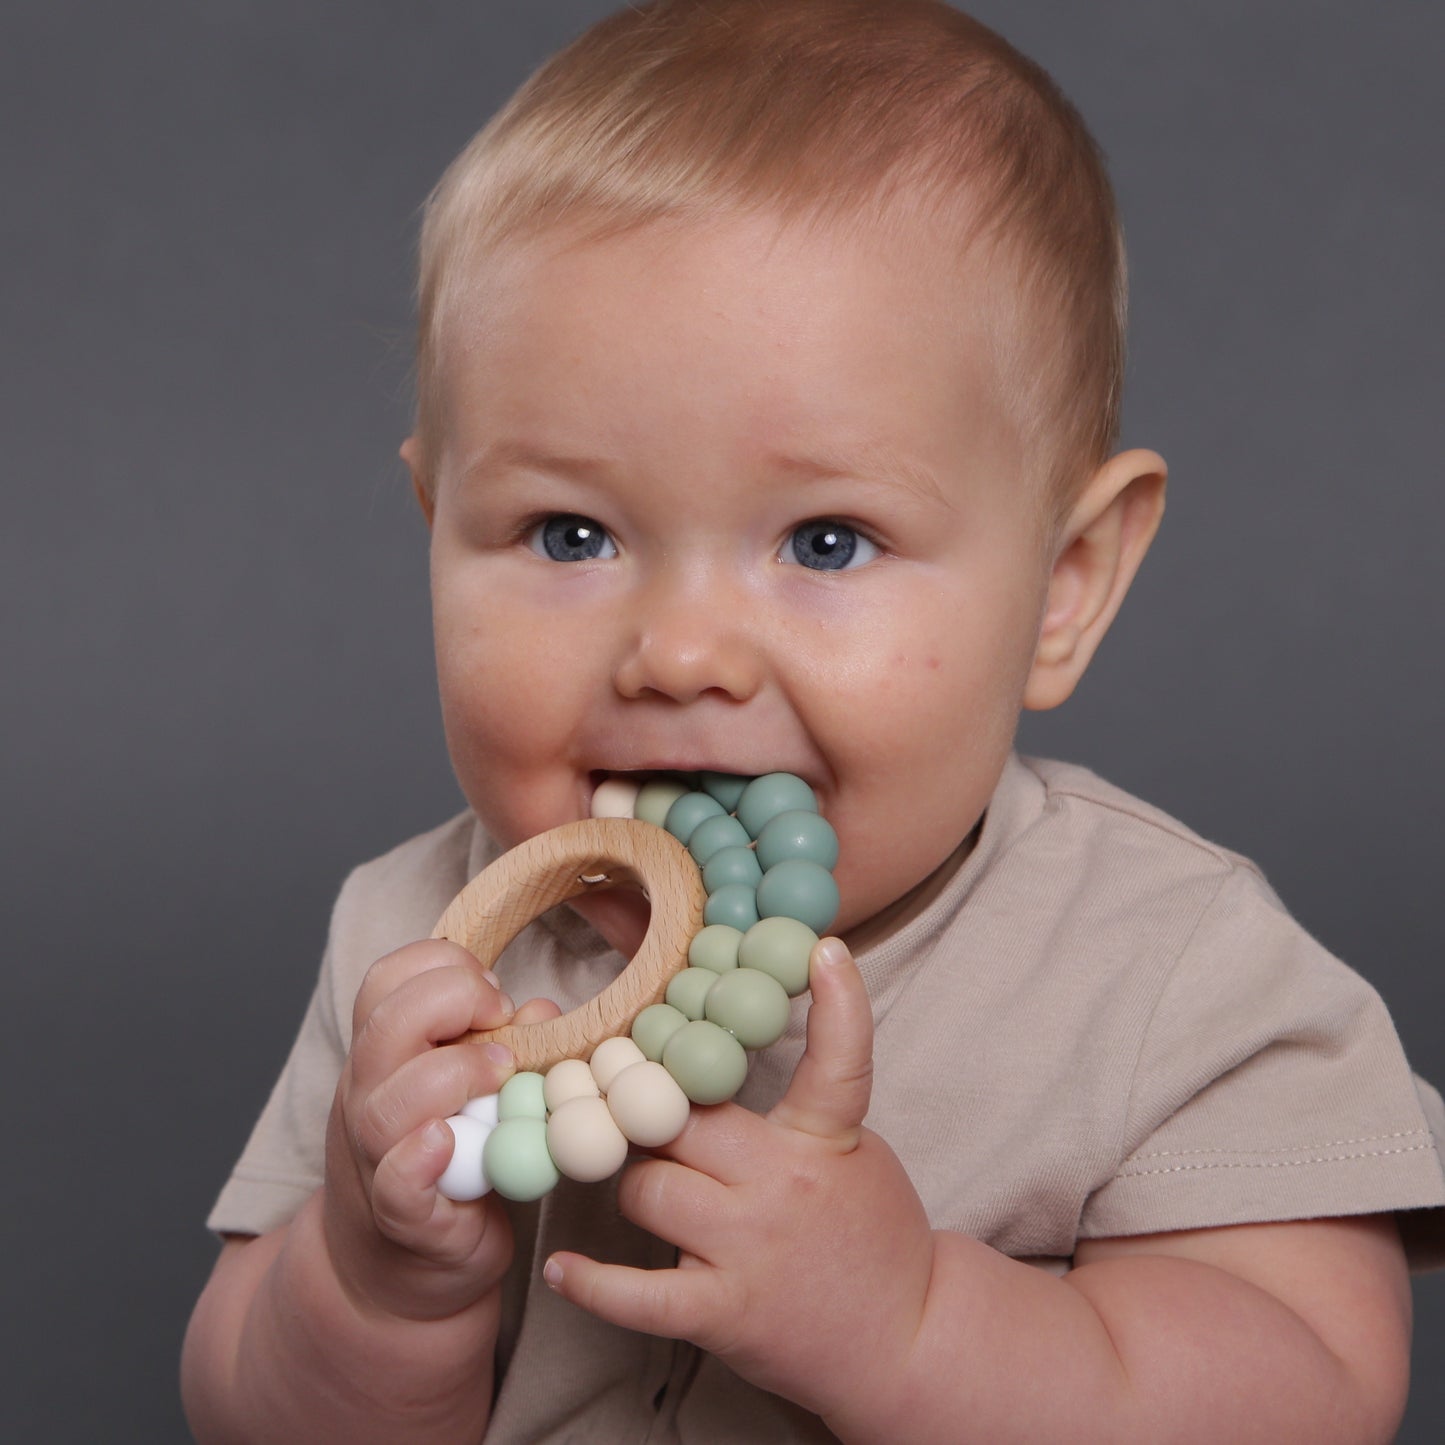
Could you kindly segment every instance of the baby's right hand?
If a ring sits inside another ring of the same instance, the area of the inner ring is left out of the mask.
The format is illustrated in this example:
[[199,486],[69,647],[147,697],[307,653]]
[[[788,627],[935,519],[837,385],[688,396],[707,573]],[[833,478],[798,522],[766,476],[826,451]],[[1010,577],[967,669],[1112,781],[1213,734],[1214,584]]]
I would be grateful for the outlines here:
[[440,1195],[435,1187],[451,1156],[453,1135],[443,1122],[470,1098],[496,1092],[514,1070],[511,1052],[496,1044],[449,1045],[468,1031],[556,1016],[556,1004],[536,999],[516,1011],[495,980],[466,950],[451,942],[431,940],[408,945],[371,966],[353,1006],[353,1044],[337,1089],[328,1129],[323,1217],[327,1245],[337,1277],[358,1307],[416,1320],[448,1317],[472,1306],[496,1287],[510,1262],[512,1245],[508,1221],[496,1196],[459,1204]]

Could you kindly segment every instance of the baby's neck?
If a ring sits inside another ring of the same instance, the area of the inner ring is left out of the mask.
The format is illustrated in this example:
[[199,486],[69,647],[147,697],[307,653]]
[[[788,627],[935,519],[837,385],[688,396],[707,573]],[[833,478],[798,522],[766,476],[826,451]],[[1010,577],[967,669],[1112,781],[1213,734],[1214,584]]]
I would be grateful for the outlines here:
[[907,893],[847,932],[844,938],[855,958],[894,935],[923,913],[944,891],[972,852],[980,832],[981,824],[974,829],[937,869]]

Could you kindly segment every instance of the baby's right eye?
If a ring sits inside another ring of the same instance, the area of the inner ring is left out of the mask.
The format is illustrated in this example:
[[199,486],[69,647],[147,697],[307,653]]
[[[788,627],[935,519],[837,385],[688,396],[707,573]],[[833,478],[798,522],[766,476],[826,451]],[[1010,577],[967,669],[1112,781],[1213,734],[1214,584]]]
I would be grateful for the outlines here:
[[604,527],[592,519],[579,515],[568,514],[550,517],[534,526],[526,537],[530,548],[539,555],[558,562],[575,562],[616,557],[618,550]]

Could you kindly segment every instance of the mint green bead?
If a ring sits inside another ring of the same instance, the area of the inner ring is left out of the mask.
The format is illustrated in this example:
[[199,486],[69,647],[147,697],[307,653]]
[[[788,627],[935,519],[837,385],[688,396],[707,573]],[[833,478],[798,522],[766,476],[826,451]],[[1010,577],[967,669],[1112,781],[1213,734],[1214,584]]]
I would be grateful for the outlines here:
[[671,805],[663,824],[666,830],[686,845],[697,826],[706,818],[716,816],[726,816],[721,804],[705,792],[688,791],[681,796]]
[[830,870],[837,864],[839,853],[838,837],[831,825],[819,813],[801,810],[790,810],[771,819],[758,834],[756,852],[758,861],[764,871],[789,858],[799,858],[814,862]]
[[670,1038],[664,1050],[662,1063],[691,1101],[698,1104],[721,1103],[733,1097],[741,1086],[747,1074],[747,1058],[743,1047],[733,1035],[712,1022],[700,1020],[687,1023]]
[[820,934],[827,929],[836,917],[840,904],[839,890],[831,872],[816,863],[801,859],[787,859],[767,870],[756,891],[756,900],[760,917],[786,916],[799,920]]
[[[742,884],[754,889],[761,880],[763,871],[754,850],[750,846],[727,846],[712,854],[703,865],[703,882],[708,893],[712,894],[728,884]],[[735,819],[727,820],[736,823]]]
[[749,780],[747,777],[723,773],[703,771],[698,778],[702,788],[721,803],[728,812],[734,811]]
[[547,1149],[545,1124],[541,1119],[514,1117],[501,1121],[488,1137],[483,1148],[483,1168],[497,1193],[513,1201],[526,1202],[538,1199],[555,1187],[561,1177]]
[[778,1040],[787,1028],[790,1014],[790,1000],[782,985],[767,973],[751,968],[738,968],[719,978],[706,1000],[704,1017],[731,1032],[746,1049],[765,1048]]
[[751,885],[737,883],[728,883],[711,892],[704,906],[704,922],[709,925],[716,923],[727,924],[744,932],[759,920],[756,891]]
[[810,786],[794,775],[786,773],[770,773],[754,779],[747,785],[739,801],[736,814],[752,838],[756,839],[769,821],[781,813],[794,810],[817,811],[816,798]]
[[547,1113],[544,1094],[544,1078],[540,1072],[522,1071],[515,1074],[505,1082],[499,1092],[498,1103],[498,1119],[503,1120],[515,1118],[530,1118],[544,1121]]
[[631,1034],[633,1040],[643,1052],[645,1058],[653,1062],[661,1062],[666,1043],[672,1036],[688,1022],[687,1017],[677,1009],[666,1003],[658,1003],[642,1009],[633,1022]]
[[760,970],[775,978],[790,997],[797,997],[808,989],[810,955],[819,935],[804,923],[792,918],[779,916],[762,920],[746,932],[739,948],[739,967]]
[[690,1020],[697,1020],[704,1017],[706,996],[719,979],[719,975],[711,969],[700,967],[689,967],[680,971],[669,981],[666,992],[666,1002]]
[[690,789],[684,784],[670,779],[650,779],[641,786],[633,810],[634,818],[660,827],[664,826],[667,815],[672,805]]
[[741,931],[728,925],[716,924],[705,926],[695,935],[689,947],[688,958],[689,964],[695,967],[705,968],[720,974],[738,968],[738,952],[743,936]]
[[751,841],[743,825],[735,818],[723,813],[706,817],[694,828],[687,841],[688,850],[701,868],[719,851],[729,847],[747,848]]

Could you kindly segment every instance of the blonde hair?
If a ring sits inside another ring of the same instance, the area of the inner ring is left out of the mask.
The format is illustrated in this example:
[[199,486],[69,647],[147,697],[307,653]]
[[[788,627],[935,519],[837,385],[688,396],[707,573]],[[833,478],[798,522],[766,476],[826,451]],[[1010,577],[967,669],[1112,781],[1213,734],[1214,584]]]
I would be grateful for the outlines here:
[[1045,72],[981,24],[938,0],[655,0],[605,18],[541,67],[450,165],[426,204],[420,247],[417,426],[426,473],[438,425],[437,366],[444,323],[469,265],[509,238],[572,224],[597,237],[662,219],[703,219],[724,210],[750,210],[831,223],[933,225],[962,252],[981,239],[1010,264],[1018,291],[1001,360],[1027,442],[1042,454],[1050,494],[1057,498],[1108,456],[1116,438],[1123,365],[1125,270],[1113,195],[1100,154],[1078,114]]

